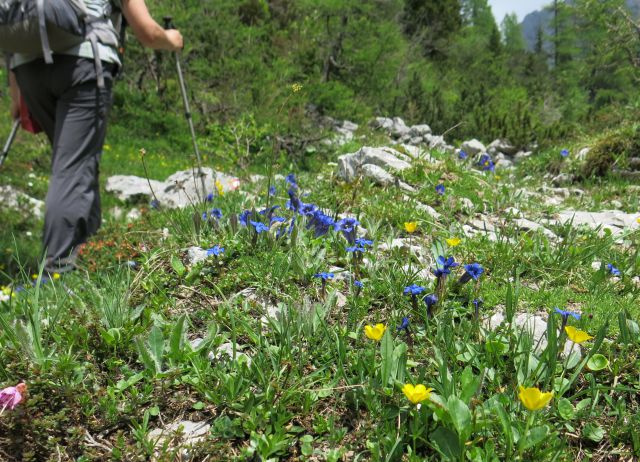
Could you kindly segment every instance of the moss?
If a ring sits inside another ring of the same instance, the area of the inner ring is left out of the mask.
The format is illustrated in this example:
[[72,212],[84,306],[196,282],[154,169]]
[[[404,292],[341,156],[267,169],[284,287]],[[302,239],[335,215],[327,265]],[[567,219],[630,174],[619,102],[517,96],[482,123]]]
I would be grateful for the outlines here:
[[582,167],[582,177],[587,178],[594,176],[605,176],[611,169],[614,165],[622,163],[628,158],[636,156],[640,154],[640,127],[633,125],[605,133],[602,137],[598,139],[588,154]]

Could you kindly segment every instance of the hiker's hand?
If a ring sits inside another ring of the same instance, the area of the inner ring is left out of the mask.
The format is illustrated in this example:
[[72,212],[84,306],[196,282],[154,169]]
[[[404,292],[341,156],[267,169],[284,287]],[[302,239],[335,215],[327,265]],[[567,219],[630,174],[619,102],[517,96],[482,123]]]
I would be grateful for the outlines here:
[[167,39],[168,43],[169,41],[171,51],[178,51],[182,50],[183,46],[183,39],[182,35],[178,30],[174,29],[165,30]]
[[10,113],[12,120],[17,120],[20,116],[20,91],[15,78],[15,74],[12,72],[10,72],[9,77],[9,90],[11,98]]

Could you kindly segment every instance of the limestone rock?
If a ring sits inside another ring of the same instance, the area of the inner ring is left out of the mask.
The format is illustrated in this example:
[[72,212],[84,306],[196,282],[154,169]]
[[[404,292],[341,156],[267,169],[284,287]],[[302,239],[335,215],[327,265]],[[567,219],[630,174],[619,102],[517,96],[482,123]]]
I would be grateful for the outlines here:
[[517,154],[518,150],[515,146],[511,145],[507,140],[501,139],[497,139],[487,146],[487,152],[493,155],[498,153],[502,153],[511,156]]
[[[181,436],[181,441],[180,446],[191,446],[205,440],[210,430],[210,425],[206,422],[194,422],[187,420],[172,423],[162,428],[157,428],[148,433],[148,440],[153,441],[156,448],[161,448],[168,440],[174,441],[173,436],[179,432]],[[182,459],[185,459],[185,451],[183,451]]]
[[390,170],[397,170],[401,171],[410,167],[407,156],[390,148],[380,148],[364,147],[354,153],[346,154],[339,157],[338,161],[337,176],[349,182],[355,180],[360,173],[362,166],[366,164],[375,165],[385,171]]
[[476,139],[472,139],[464,142],[461,146],[461,149],[466,152],[470,156],[474,156],[480,153],[486,152],[486,147],[481,142]]
[[[110,177],[107,181],[106,190],[114,194],[121,200],[133,200],[143,197],[147,200],[153,198],[149,183],[162,207],[175,208],[182,208],[197,202],[202,199],[198,194],[202,188],[200,179],[196,168],[177,172],[170,176],[164,182],[133,176],[118,175]],[[240,184],[238,178],[214,171],[205,166],[202,170],[206,191],[203,193],[207,194],[214,191],[216,180],[220,183],[224,192],[236,190]]]
[[421,125],[415,125],[410,128],[410,135],[418,137],[422,137],[426,135],[431,135],[432,131],[429,125],[423,124],[419,124]]
[[142,200],[147,201],[152,195],[152,190],[157,193],[164,189],[164,182],[148,179],[130,175],[116,175],[108,178],[106,185],[106,191],[114,194],[119,199],[123,201],[133,201]]
[[0,186],[0,206],[13,210],[26,210],[27,212],[32,214],[39,219],[43,217],[44,207],[44,202],[40,200],[33,198],[9,185],[4,186]]
[[515,220],[514,219],[514,223],[521,231],[540,232],[548,238],[552,240],[558,239],[557,235],[542,225],[525,218],[520,218]]
[[[516,332],[521,332],[528,333],[532,336],[533,346],[536,352],[540,353],[546,348],[547,344],[546,331],[547,333],[547,323],[545,318],[537,314],[527,313],[517,313],[514,317],[513,321]],[[506,320],[506,316],[504,312],[499,311],[483,321],[485,328],[489,330],[495,330]],[[566,357],[573,353],[581,354],[580,347],[567,340],[563,349],[562,355]]]

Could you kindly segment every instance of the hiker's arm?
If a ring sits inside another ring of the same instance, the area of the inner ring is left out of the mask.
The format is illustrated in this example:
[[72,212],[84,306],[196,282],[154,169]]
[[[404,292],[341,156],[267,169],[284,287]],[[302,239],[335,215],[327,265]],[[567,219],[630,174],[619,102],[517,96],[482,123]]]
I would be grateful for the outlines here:
[[12,119],[14,120],[20,117],[20,91],[14,74],[11,70],[9,73],[9,91],[11,99],[10,112]]
[[175,51],[181,50],[183,46],[183,38],[179,31],[174,29],[168,30],[163,29],[151,16],[146,5],[144,0],[123,0],[122,5],[122,10],[125,17],[134,34],[143,46],[155,49]]

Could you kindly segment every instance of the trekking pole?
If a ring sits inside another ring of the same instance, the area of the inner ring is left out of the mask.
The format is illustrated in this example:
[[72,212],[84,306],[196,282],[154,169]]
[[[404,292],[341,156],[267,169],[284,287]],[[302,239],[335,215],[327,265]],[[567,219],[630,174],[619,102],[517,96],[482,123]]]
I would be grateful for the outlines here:
[[18,130],[20,126],[20,119],[16,119],[13,124],[11,131],[7,140],[0,155],[0,166],[2,166],[8,154],[12,144],[16,136]]
[[[178,52],[174,52],[177,72],[185,111],[185,116],[189,126],[198,168],[198,175],[201,181],[202,192],[199,198],[203,200],[207,195],[201,158],[197,143],[195,131],[186,88]],[[164,28],[167,30],[174,29],[171,16],[164,16]]]

